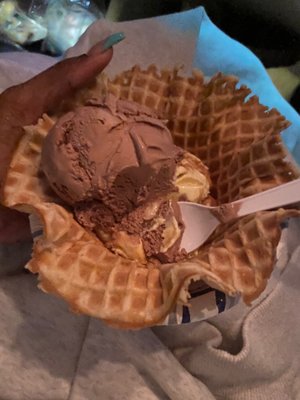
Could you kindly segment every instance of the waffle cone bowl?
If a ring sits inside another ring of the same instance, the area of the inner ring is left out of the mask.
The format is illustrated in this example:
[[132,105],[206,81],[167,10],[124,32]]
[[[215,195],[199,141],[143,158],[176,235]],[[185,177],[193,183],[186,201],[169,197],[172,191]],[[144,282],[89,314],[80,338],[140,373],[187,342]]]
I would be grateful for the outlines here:
[[219,74],[206,83],[200,72],[196,72],[190,77],[182,77],[178,70],[160,71],[154,65],[143,71],[137,66],[111,80],[101,75],[93,86],[80,92],[71,102],[65,103],[55,116],[44,115],[35,126],[26,127],[24,136],[15,152],[6,180],[4,195],[5,205],[38,216],[43,225],[43,234],[35,241],[32,257],[26,268],[39,275],[40,289],[64,298],[69,304],[72,310],[105,320],[108,324],[121,328],[139,328],[156,325],[163,322],[176,303],[189,304],[189,283],[199,280],[231,296],[240,295],[246,304],[251,304],[264,290],[274,267],[277,246],[281,235],[281,222],[287,218],[300,215],[297,209],[282,209],[257,213],[220,226],[202,247],[181,262],[169,264],[143,264],[125,258],[109,251],[99,239],[76,222],[72,214],[53,193],[40,169],[41,148],[45,137],[62,111],[83,103],[85,99],[107,93],[114,93],[118,98],[131,100],[156,110],[161,117],[168,120],[168,126],[177,145],[200,158],[208,167],[212,183],[211,194],[219,204],[240,199],[300,177],[297,169],[287,161],[287,155],[279,133],[288,126],[287,121],[275,110],[268,111],[254,96],[247,100],[250,90],[242,86],[237,89],[237,79]]

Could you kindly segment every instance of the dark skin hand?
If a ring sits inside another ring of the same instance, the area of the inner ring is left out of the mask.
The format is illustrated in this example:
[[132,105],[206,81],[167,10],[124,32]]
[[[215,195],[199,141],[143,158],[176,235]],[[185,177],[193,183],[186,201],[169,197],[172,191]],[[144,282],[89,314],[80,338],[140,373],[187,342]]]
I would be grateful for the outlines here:
[[[0,96],[0,201],[2,198],[4,180],[15,149],[24,132],[23,126],[35,124],[40,116],[44,113],[51,113],[61,101],[71,96],[79,89],[83,87],[87,84],[99,73],[105,68],[112,58],[113,50],[109,49],[104,52],[102,50],[103,41],[98,43],[90,50],[88,54],[65,60],[57,64],[24,83],[10,88],[4,91]],[[4,207],[0,204],[0,243],[14,243],[18,241],[30,240],[31,236],[27,214],[24,214]]]

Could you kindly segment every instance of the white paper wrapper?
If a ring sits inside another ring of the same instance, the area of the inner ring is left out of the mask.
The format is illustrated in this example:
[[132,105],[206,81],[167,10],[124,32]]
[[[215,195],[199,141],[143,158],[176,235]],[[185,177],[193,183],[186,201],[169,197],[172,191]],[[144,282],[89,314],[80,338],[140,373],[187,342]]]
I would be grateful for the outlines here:
[[125,32],[125,40],[121,43],[114,47],[114,55],[112,61],[104,71],[110,76],[114,76],[122,71],[131,69],[133,65],[139,64],[141,68],[145,68],[154,63],[158,68],[168,68],[178,66],[182,66],[187,74],[191,73],[195,55],[200,26],[200,22],[197,16],[193,17],[192,12],[188,12],[185,19],[181,14],[173,14],[160,17],[142,20],[121,22],[115,23],[104,20],[102,20],[92,25],[80,39],[78,43],[66,53],[66,58],[80,55],[85,53],[102,38],[119,31]]

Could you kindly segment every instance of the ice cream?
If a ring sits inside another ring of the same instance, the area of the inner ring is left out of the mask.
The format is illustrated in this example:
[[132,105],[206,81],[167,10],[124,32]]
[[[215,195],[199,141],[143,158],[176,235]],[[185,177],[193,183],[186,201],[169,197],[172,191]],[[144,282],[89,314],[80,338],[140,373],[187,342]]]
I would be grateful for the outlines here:
[[73,208],[74,214],[79,223],[96,234],[110,249],[126,257],[144,262],[148,259],[154,257],[164,262],[174,261],[178,256],[180,242],[184,227],[176,200],[181,196],[196,202],[200,196],[206,197],[209,189],[207,174],[199,169],[195,171],[189,167],[184,151],[173,143],[171,134],[164,121],[160,120],[153,111],[132,102],[119,100],[111,95],[102,100],[90,100],[86,104],[66,114],[60,118],[46,137],[42,151],[41,166],[51,186],[60,197]]

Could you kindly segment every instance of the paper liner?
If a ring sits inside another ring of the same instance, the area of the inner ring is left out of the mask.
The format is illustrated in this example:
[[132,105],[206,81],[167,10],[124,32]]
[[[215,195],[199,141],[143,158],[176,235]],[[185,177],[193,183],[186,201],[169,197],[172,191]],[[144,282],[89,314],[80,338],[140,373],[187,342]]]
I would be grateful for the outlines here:
[[[246,303],[251,303],[265,288],[274,266],[277,245],[281,234],[280,222],[289,217],[299,215],[299,210],[279,210],[257,213],[220,226],[204,245],[191,257],[182,262],[157,266],[150,265],[144,266],[109,252],[97,238],[79,225],[52,192],[39,168],[43,139],[54,122],[45,115],[36,126],[26,127],[26,133],[17,148],[6,179],[4,198],[5,204],[39,216],[44,226],[43,235],[36,240],[32,258],[27,267],[33,272],[39,274],[41,288],[64,298],[71,306],[73,310],[103,319],[114,326],[126,328],[138,328],[162,323],[178,301],[188,304],[189,298],[188,286],[191,280],[201,280],[211,287],[232,296],[240,295]],[[246,87],[236,88],[237,79],[219,74],[206,84],[198,71],[190,78],[180,77],[178,70],[159,71],[153,66],[144,72],[137,66],[111,81],[101,78],[95,87],[80,93],[73,103],[66,103],[65,107],[73,106],[85,97],[109,91],[124,99],[129,99],[156,109],[169,123],[175,142],[201,158],[209,168],[213,184],[213,192],[219,203],[240,198],[297,178],[300,173],[286,161],[286,153],[279,132],[287,126],[285,119],[275,110],[267,111],[255,97],[245,101],[250,92]]]

